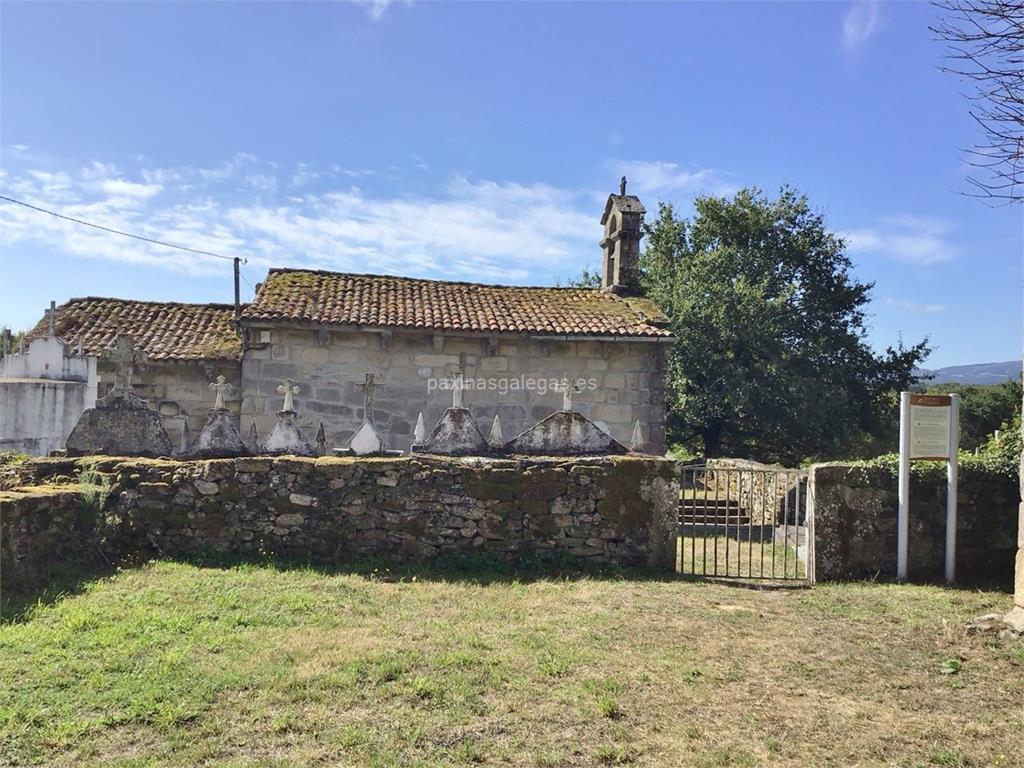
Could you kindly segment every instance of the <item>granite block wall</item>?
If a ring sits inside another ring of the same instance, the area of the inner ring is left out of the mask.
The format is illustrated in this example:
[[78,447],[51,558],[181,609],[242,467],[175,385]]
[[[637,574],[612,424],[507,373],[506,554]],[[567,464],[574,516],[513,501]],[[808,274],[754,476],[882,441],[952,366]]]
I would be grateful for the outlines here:
[[669,572],[674,558],[679,485],[677,464],[659,458],[624,456],[577,459],[500,459],[413,457],[382,459],[262,457],[197,461],[80,458],[32,460],[6,480],[9,490],[0,492],[0,579],[5,587],[44,583],[59,564],[98,555],[112,562],[127,556],[197,556],[210,553],[279,555],[330,564],[381,556],[401,562],[477,552],[508,560],[533,552],[588,562],[662,566]]
[[282,379],[291,378],[301,387],[295,402],[303,432],[312,434],[322,419],[331,444],[343,445],[363,420],[363,395],[358,387],[367,371],[376,375],[375,421],[390,448],[408,450],[417,416],[422,410],[428,432],[452,401],[450,390],[430,389],[429,381],[450,378],[461,359],[465,364],[465,379],[474,383],[483,380],[484,388],[464,391],[464,404],[472,409],[483,434],[488,435],[494,415],[499,416],[507,440],[562,407],[562,393],[549,387],[549,380],[569,377],[587,381],[587,386],[573,398],[574,408],[609,431],[613,437],[628,446],[636,419],[640,420],[646,453],[664,453],[666,345],[648,342],[548,341],[519,337],[437,336],[421,332],[374,333],[276,328],[265,329],[271,341],[259,344],[260,328],[248,329],[250,342],[242,362],[241,432],[246,435],[254,419],[261,434],[270,429],[283,400],[275,389]]
[[[813,505],[818,580],[896,577],[898,488],[897,479],[891,468],[832,463],[812,466],[809,472],[809,503]],[[958,485],[957,582],[964,584],[985,584],[1011,588],[1018,537],[1018,480],[961,465]],[[940,581],[944,573],[946,489],[944,472],[912,472],[909,524],[909,578],[913,581]]]

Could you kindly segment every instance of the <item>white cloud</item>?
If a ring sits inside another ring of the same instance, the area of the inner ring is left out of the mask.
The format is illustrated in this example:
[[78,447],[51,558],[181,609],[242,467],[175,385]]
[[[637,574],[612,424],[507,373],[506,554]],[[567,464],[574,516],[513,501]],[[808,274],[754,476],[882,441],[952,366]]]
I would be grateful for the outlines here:
[[148,184],[131,182],[121,179],[105,179],[97,185],[104,193],[113,196],[122,196],[132,198],[146,199],[159,193],[162,189],[162,185],[154,183]]
[[879,226],[873,228],[853,229],[840,233],[846,242],[848,249],[855,253],[877,253],[890,258],[923,266],[928,266],[948,261],[956,257],[957,252],[949,237],[955,228],[951,223],[937,219],[902,215],[884,219]]
[[868,40],[877,28],[880,15],[878,0],[856,0],[850,7],[843,18],[841,41],[844,49],[848,52],[858,51]]
[[738,187],[726,181],[721,172],[706,168],[684,168],[674,162],[663,161],[617,160],[606,163],[609,173],[616,177],[626,175],[628,183],[628,191],[640,195],[655,195],[709,193],[719,195],[729,195],[734,193]]
[[86,180],[99,180],[111,178],[115,178],[119,175],[115,166],[97,161],[92,161],[90,164],[82,168],[79,175]]
[[33,179],[39,183],[44,190],[50,191],[67,189],[71,184],[71,178],[68,174],[61,172],[51,172],[39,170],[30,170],[29,174]]
[[246,177],[246,181],[254,190],[267,192],[276,190],[277,186],[277,176],[265,173],[254,173]]
[[929,314],[939,313],[946,310],[946,306],[942,304],[926,303],[919,303],[906,300],[889,297],[884,300],[886,305],[911,312]]
[[[4,182],[16,197],[75,217],[147,237],[229,256],[246,256],[254,266],[305,266],[343,271],[392,273],[495,282],[529,282],[533,272],[570,274],[599,259],[599,212],[589,191],[566,190],[546,185],[474,179],[455,174],[433,191],[413,195],[372,192],[353,186],[348,171],[301,166],[287,170],[245,154],[211,167],[117,169],[97,162],[70,173],[58,168],[8,168],[11,177]],[[27,244],[84,258],[99,258],[201,274],[223,269],[218,260],[111,235],[10,204],[0,206],[0,245]]]
[[[369,16],[375,20],[380,19],[387,11],[391,6],[396,4],[399,0],[350,0],[350,2],[365,8]],[[401,0],[406,5],[411,4],[412,0]]]

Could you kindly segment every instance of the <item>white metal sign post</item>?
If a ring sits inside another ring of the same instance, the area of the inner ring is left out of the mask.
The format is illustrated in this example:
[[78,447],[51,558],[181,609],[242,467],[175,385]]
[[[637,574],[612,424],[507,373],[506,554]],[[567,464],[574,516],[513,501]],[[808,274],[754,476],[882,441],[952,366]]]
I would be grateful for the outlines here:
[[957,463],[959,427],[959,395],[922,395],[903,392],[901,396],[900,423],[899,486],[897,578],[905,581],[908,570],[909,494],[910,460],[938,460],[947,462],[947,501],[946,520],[945,577],[948,582],[953,582],[955,578],[958,467]]

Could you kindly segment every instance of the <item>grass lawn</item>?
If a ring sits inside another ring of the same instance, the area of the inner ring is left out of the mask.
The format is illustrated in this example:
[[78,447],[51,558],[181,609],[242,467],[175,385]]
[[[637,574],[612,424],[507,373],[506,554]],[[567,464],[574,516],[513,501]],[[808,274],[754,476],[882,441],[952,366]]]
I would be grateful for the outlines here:
[[806,569],[799,558],[806,558],[805,546],[801,546],[799,555],[793,547],[767,541],[738,540],[735,534],[731,536],[680,536],[677,540],[677,571],[683,574],[739,578],[756,578],[773,580],[794,579],[806,580]]
[[40,606],[0,626],[0,764],[105,765],[294,765],[753,766],[1007,766],[1024,764],[1024,643],[965,634],[962,622],[976,614],[1008,607],[1008,595],[892,585],[825,585],[809,590],[757,591],[721,585],[626,577],[525,581],[410,575],[401,580],[266,567],[203,568],[179,563],[154,563],[86,584],[82,592]]

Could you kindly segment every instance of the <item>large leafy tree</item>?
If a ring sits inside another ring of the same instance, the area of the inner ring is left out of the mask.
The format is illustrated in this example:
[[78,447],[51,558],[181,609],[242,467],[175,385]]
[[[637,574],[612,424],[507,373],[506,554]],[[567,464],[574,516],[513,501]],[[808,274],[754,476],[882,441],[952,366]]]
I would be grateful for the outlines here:
[[660,204],[657,219],[647,225],[642,270],[646,293],[664,309],[678,338],[669,365],[669,435],[705,456],[730,455],[793,463],[805,459],[861,454],[891,419],[898,402],[894,394],[914,382],[913,370],[929,352],[926,340],[905,348],[901,342],[878,355],[866,342],[865,311],[872,285],[855,280],[841,238],[827,229],[823,217],[812,210],[806,197],[785,186],[774,200],[755,189],[740,190],[734,197],[698,196],[693,219],[678,218],[670,204]]

